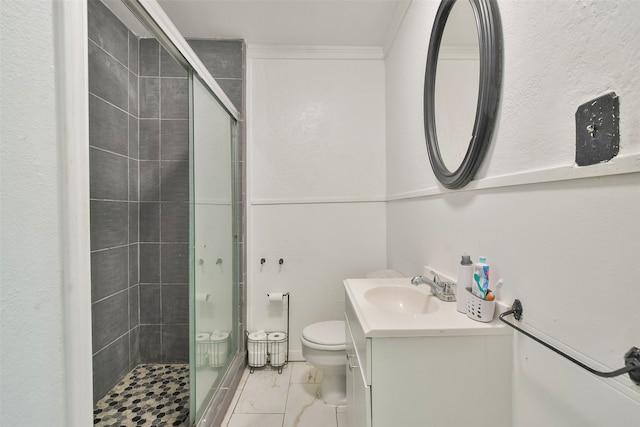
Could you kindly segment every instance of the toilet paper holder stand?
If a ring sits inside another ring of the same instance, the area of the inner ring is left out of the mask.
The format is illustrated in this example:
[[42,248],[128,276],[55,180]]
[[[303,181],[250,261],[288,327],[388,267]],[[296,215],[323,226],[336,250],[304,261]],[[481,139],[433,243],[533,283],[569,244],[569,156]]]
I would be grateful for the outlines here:
[[[287,316],[285,337],[279,337],[280,331],[265,331],[266,339],[258,339],[252,338],[250,333],[246,330],[248,365],[252,374],[256,368],[261,368],[267,365],[278,369],[278,373],[281,374],[284,367],[288,363],[289,353],[290,306],[290,292],[282,294],[283,303],[286,297],[286,308]],[[281,347],[286,347],[283,355]],[[270,298],[270,293],[266,295]]]

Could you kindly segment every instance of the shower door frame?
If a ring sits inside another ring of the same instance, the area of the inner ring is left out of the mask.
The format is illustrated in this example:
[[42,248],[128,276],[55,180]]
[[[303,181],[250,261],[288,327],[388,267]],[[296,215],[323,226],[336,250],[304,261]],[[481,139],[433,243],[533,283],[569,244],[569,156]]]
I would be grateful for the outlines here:
[[[91,306],[91,274],[90,255],[89,174],[89,150],[88,61],[88,42],[87,5],[85,0],[53,0],[56,89],[58,124],[57,137],[62,143],[59,149],[59,159],[61,166],[59,177],[62,190],[60,197],[62,250],[61,254],[61,273],[63,280],[64,326],[65,386],[65,410],[68,427],[82,427],[93,424]],[[147,19],[161,30],[155,36],[160,40],[169,41],[171,53],[179,60],[184,60],[209,88],[221,105],[236,121],[240,127],[240,113],[233,104],[155,0],[121,0],[141,18]],[[243,355],[237,352],[226,372],[221,386],[232,391],[239,381],[241,370],[245,363]],[[215,413],[215,408],[221,403],[231,402],[233,392],[214,397],[202,419],[203,422],[218,421],[223,415]],[[241,319],[237,319],[240,324],[246,323]],[[238,345],[240,351],[244,346]]]

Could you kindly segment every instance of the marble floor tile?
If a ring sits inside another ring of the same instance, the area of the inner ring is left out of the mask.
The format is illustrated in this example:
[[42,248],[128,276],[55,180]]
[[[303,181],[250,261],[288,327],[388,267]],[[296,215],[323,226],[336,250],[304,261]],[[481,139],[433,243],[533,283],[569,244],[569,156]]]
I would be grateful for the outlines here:
[[281,427],[283,420],[283,414],[233,414],[227,427]]
[[283,427],[321,427],[336,426],[336,408],[325,403],[320,396],[318,384],[291,384],[289,390]]
[[244,387],[236,408],[235,413],[251,414],[265,414],[284,413],[286,404],[289,385],[292,368],[286,364],[283,370],[279,375],[277,369],[264,368],[255,370],[248,378]]
[[277,369],[257,369],[249,375],[249,368],[245,371],[230,407],[221,425],[223,427],[348,427],[347,420],[346,407],[336,407],[326,404],[319,395],[319,387],[322,377],[322,373],[306,362],[289,362],[284,368],[282,374],[278,374]]
[[291,383],[312,384],[320,384],[323,376],[321,370],[319,370],[310,364],[306,362],[295,362],[290,364],[292,365]]

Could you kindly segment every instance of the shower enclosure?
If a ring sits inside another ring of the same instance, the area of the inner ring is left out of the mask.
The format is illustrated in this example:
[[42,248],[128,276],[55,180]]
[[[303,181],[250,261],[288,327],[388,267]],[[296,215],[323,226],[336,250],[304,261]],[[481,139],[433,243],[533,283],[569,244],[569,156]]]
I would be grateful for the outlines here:
[[[88,5],[89,100],[93,369],[95,422],[121,416],[133,405],[124,399],[132,399],[141,414],[144,409],[131,388],[131,383],[165,384],[164,389],[153,390],[158,399],[175,394],[170,402],[160,401],[161,406],[172,404],[176,418],[192,426],[205,417],[209,422],[221,418],[220,410],[230,399],[244,363],[243,298],[244,245],[242,184],[241,133],[238,110],[223,92],[183,38],[175,33],[158,7],[132,0],[89,0]],[[215,51],[217,41],[198,40],[197,47]],[[236,42],[242,58],[242,42]],[[164,415],[163,411],[155,411],[153,417]],[[167,392],[172,380],[176,387]]]

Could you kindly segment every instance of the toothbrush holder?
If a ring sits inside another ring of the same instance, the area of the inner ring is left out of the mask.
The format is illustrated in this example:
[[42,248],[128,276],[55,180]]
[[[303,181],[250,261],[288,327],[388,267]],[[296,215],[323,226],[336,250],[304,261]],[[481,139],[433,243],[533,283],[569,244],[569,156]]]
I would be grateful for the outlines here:
[[493,320],[495,309],[495,300],[488,301],[480,298],[473,294],[470,287],[466,287],[467,294],[467,315],[470,319],[482,322],[489,322]]

